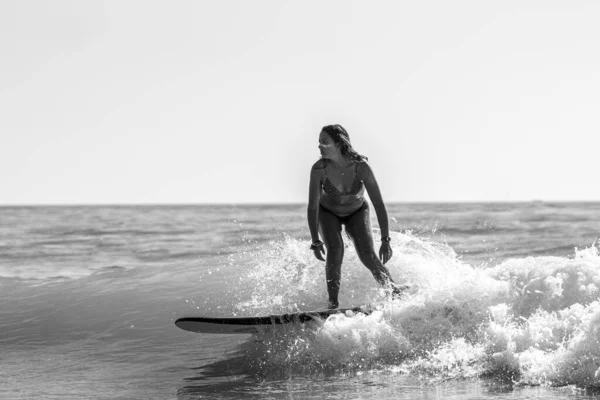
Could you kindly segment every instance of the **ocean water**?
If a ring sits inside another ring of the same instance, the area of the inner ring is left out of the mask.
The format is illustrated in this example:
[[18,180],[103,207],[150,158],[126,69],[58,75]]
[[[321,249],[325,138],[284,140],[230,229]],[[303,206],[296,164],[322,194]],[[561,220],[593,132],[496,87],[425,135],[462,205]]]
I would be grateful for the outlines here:
[[598,247],[600,203],[554,204],[538,202],[509,204],[388,204],[394,256],[388,265],[396,281],[413,285],[403,300],[387,300],[348,243],[343,268],[341,306],[373,304],[380,308],[372,314],[338,315],[302,326],[269,327],[255,335],[202,335],[179,330],[172,322],[182,316],[246,316],[319,309],[327,304],[323,264],[311,255],[304,205],[97,206],[74,207],[0,207],[0,399],[193,399],[216,398],[297,399],[382,399],[600,398],[600,258]]

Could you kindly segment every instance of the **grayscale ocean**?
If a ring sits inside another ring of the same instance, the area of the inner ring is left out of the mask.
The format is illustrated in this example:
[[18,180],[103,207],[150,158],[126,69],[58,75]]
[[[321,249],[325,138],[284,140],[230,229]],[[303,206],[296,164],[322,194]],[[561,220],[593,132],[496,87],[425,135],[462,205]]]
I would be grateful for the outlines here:
[[327,301],[323,264],[311,255],[305,205],[78,206],[0,207],[0,399],[7,399],[413,399],[600,399],[600,256],[598,250],[600,203],[532,203],[388,204],[394,258],[387,264],[396,281],[413,285],[402,300],[387,299],[348,242],[342,272],[341,307],[374,304],[380,308],[372,314],[337,315],[302,326],[268,327],[254,335],[197,334],[177,329],[173,320],[186,316],[250,316],[325,308]]

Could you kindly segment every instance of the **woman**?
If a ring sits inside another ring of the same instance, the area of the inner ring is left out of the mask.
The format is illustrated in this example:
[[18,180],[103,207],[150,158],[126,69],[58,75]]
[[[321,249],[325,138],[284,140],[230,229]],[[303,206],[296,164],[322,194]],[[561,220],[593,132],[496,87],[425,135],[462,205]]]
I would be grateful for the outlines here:
[[[394,296],[400,295],[404,287],[397,286],[393,281],[389,271],[384,265],[392,256],[389,233],[387,212],[376,180],[365,156],[359,154],[352,148],[348,133],[341,125],[329,125],[322,129],[319,138],[321,157],[312,167],[310,178],[309,199],[307,214],[312,243],[311,247],[317,259],[326,262],[326,276],[329,299],[328,309],[339,308],[338,296],[341,276],[341,267],[344,251],[341,228],[344,224],[347,233],[352,239],[361,262],[370,270],[378,283],[391,291]],[[378,258],[374,248],[370,219],[369,205],[364,197],[365,188],[374,205],[381,232],[381,245]],[[319,241],[319,230],[323,239]]]

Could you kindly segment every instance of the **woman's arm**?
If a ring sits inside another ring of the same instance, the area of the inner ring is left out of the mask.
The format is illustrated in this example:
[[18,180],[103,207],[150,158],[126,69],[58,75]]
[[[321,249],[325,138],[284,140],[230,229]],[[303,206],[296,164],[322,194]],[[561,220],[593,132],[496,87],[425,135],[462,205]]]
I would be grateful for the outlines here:
[[321,189],[321,183],[323,171],[323,164],[321,160],[318,160],[313,166],[311,170],[309,188],[309,201],[307,211],[307,216],[309,228],[313,245],[311,247],[316,258],[322,261],[325,261],[323,244],[319,239],[318,227],[319,223],[319,213]]
[[310,173],[309,194],[309,198],[307,214],[308,223],[312,241],[315,242],[319,241],[318,226],[321,189],[321,179],[323,172],[323,165],[321,160],[318,160],[313,166]]
[[389,225],[387,211],[379,188],[378,183],[372,170],[368,163],[364,162],[359,164],[359,178],[362,179],[366,189],[375,209],[382,237],[389,236]]
[[[383,201],[381,193],[376,179],[372,170],[366,162],[358,165],[362,167],[362,177],[359,170],[359,178],[363,180],[367,191],[375,209],[381,233],[381,238],[389,237],[389,227],[387,211]],[[379,251],[379,256],[384,265],[390,260],[393,255],[393,252],[389,241],[382,241]]]

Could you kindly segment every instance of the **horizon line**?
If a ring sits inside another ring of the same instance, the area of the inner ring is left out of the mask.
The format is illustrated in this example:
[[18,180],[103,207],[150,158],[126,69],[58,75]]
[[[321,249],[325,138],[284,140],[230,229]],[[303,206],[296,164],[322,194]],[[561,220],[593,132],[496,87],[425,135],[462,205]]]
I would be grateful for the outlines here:
[[[245,202],[240,202],[155,202],[139,203],[133,202],[129,203],[125,202],[89,203],[8,203],[4,204],[0,203],[0,208],[5,207],[87,207],[112,206],[114,207],[141,206],[239,206],[256,206],[299,205],[304,205],[308,202],[293,202],[289,201],[277,202]],[[600,203],[600,200],[547,200],[535,199],[533,200],[486,200],[482,201],[474,200],[460,200],[438,201],[427,200],[413,201],[391,201],[385,202],[386,205],[399,204],[520,204],[524,203],[543,204],[577,204]]]

